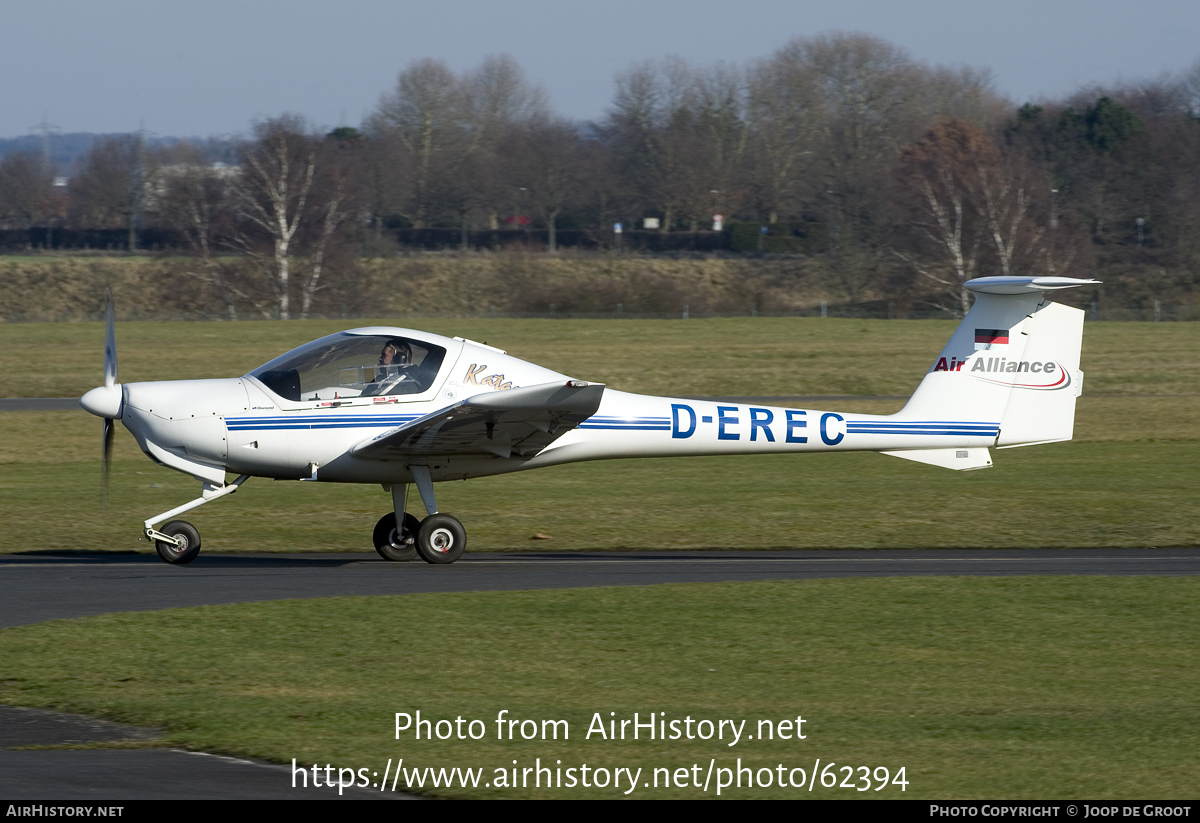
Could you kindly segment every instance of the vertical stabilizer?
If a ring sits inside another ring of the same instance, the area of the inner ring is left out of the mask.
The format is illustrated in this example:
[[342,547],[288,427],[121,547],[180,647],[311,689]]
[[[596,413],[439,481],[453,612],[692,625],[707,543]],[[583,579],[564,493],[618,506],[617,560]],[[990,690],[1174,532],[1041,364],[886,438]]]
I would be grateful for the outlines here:
[[1084,312],[1046,300],[1045,292],[1091,284],[1098,281],[1058,277],[987,277],[968,281],[966,285],[976,295],[976,301],[935,361],[907,405],[895,416],[899,419],[999,424],[998,448],[1066,440],[1072,437],[1075,401],[1083,384],[1079,364]]

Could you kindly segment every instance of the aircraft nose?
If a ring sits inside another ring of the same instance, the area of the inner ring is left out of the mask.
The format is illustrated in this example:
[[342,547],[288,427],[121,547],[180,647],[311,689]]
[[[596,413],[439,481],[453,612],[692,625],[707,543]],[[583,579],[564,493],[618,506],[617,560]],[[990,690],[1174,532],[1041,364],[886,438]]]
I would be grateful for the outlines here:
[[191,419],[212,416],[224,417],[229,414],[244,411],[248,405],[246,391],[240,378],[190,380],[132,383],[125,385],[126,403],[131,408],[171,420]]
[[122,410],[122,387],[120,383],[109,386],[101,386],[93,389],[84,394],[79,401],[82,408],[94,415],[105,418],[120,419]]
[[248,398],[241,378],[130,383],[125,385],[124,426],[132,433],[145,451],[161,463],[204,478],[195,468],[203,464],[212,467],[224,465],[228,454],[226,416],[245,411]]

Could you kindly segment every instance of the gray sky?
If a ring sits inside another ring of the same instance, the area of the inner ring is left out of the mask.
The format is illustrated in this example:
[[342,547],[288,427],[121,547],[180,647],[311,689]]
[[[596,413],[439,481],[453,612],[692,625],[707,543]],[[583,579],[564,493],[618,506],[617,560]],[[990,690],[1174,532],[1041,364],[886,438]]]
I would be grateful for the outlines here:
[[792,38],[836,29],[864,32],[890,40],[924,61],[991,68],[999,91],[1021,101],[1069,92],[1082,85],[1148,78],[1187,67],[1200,58],[1200,0],[821,0],[687,0],[610,0],[585,4],[551,0],[459,0],[391,2],[384,0],[212,0],[184,3],[156,0],[4,0],[4,44],[0,54],[0,137],[26,134],[47,115],[62,131],[119,132],[145,127],[157,135],[200,136],[244,132],[252,119],[297,111],[321,126],[356,125],[411,60],[429,57],[445,60],[455,71],[474,67],[485,54],[512,53],[533,81],[544,85],[557,112],[580,120],[600,117],[611,98],[614,74],[635,61],[675,54],[696,62],[742,62],[767,55]]

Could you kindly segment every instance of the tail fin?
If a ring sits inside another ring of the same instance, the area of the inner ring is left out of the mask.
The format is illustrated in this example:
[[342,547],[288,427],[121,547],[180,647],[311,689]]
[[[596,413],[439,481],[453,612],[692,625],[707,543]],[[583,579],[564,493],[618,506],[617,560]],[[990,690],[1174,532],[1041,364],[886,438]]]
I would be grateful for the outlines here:
[[983,277],[965,283],[977,299],[905,407],[897,414],[897,418],[999,424],[996,446],[1001,448],[1068,440],[1072,438],[1075,400],[1081,392],[1083,375],[1079,366],[1084,311],[1047,301],[1045,292],[1091,284],[1099,281],[1060,277]]

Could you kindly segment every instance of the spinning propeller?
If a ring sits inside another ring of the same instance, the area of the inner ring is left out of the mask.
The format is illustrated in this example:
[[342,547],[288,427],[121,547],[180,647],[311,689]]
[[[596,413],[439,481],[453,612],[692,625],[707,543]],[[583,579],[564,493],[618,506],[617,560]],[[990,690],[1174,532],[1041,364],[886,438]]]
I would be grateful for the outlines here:
[[117,380],[118,370],[116,352],[114,306],[111,291],[106,291],[106,332],[104,366],[104,385],[90,390],[80,400],[81,406],[89,412],[103,418],[102,451],[102,496],[107,509],[108,485],[115,420],[121,417],[123,394],[121,385]]
[[[116,351],[114,305],[111,291],[106,291],[106,329],[104,371],[104,387],[110,390],[115,389],[120,394],[120,387],[117,381],[118,369]],[[115,419],[106,416],[103,420],[102,451],[102,492],[103,506],[107,511],[111,456],[115,425]]]

